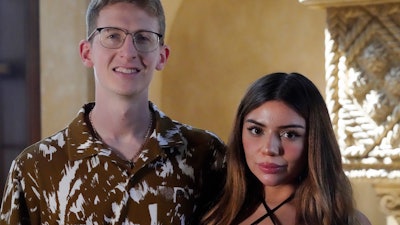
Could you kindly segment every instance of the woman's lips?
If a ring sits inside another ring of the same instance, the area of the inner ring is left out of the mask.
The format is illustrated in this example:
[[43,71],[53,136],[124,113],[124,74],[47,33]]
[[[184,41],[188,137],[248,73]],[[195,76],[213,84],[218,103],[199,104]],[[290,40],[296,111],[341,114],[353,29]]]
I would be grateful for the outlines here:
[[282,172],[286,167],[287,166],[281,165],[280,165],[272,163],[260,163],[258,165],[261,171],[267,174],[276,174]]

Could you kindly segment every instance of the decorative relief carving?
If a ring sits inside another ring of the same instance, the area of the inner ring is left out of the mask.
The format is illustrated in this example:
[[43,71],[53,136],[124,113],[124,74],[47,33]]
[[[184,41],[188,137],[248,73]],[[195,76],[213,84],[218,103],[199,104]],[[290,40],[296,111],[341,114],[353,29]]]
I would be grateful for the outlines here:
[[380,184],[378,185],[374,185],[374,188],[377,194],[380,198],[380,209],[387,215],[389,215],[393,217],[396,221],[400,221],[400,185],[390,184]]
[[400,178],[400,3],[393,4],[327,8],[327,14],[328,26],[326,38],[326,49],[327,87],[326,98],[343,155],[345,169],[350,177],[365,178]]

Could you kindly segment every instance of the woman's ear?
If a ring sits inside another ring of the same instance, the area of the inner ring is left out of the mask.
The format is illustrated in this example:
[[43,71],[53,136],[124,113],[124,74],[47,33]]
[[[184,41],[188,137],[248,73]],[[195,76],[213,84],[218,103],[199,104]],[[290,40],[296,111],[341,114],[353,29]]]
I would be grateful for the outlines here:
[[93,62],[91,58],[91,44],[89,41],[85,40],[81,40],[79,44],[79,46],[80,56],[83,64],[87,67],[92,68],[93,66]]
[[166,64],[167,61],[169,56],[170,50],[168,46],[164,45],[160,48],[162,48],[160,51],[160,58],[158,63],[156,67],[157,70],[162,70]]

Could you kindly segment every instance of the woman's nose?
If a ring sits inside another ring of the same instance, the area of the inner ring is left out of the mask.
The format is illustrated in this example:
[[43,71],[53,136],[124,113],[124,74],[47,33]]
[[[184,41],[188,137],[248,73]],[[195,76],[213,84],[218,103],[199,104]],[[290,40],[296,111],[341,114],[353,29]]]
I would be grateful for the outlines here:
[[271,155],[279,155],[280,153],[280,139],[277,135],[271,134],[269,134],[265,136],[265,138],[264,143],[262,151],[264,154]]

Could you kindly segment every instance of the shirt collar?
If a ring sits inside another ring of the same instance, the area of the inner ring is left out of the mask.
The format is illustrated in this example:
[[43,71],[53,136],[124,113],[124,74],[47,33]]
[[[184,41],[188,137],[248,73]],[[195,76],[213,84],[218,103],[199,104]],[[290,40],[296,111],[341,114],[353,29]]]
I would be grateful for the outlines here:
[[[77,160],[99,154],[106,155],[111,153],[111,149],[104,143],[100,140],[96,139],[94,132],[89,121],[88,114],[94,107],[95,103],[91,102],[92,103],[85,104],[79,111],[76,117],[68,126],[66,130],[66,145],[69,157],[72,160]],[[155,131],[153,131],[151,136],[152,150],[155,148],[162,153],[165,148],[177,147],[184,144],[184,139],[182,135],[181,129],[184,125],[172,120],[156,107],[156,105],[149,101],[149,107],[154,112],[155,124]]]

